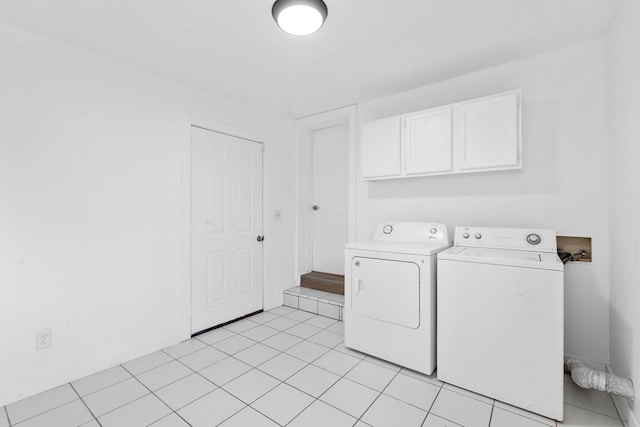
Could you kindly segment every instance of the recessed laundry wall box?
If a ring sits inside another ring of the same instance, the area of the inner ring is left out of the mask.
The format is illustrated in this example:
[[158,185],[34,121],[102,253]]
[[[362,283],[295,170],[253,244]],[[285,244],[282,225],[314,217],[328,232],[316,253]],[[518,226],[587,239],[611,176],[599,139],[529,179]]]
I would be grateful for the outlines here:
[[361,132],[362,162],[362,179],[371,181],[416,176],[522,169],[521,108],[521,90],[509,92],[374,121],[363,124]]

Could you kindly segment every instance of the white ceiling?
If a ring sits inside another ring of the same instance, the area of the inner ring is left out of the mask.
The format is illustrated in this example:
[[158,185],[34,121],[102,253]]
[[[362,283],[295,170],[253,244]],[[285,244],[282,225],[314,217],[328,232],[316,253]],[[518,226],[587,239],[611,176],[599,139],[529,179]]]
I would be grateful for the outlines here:
[[281,109],[297,117],[425,85],[437,81],[604,35],[617,5],[617,0],[325,0],[330,12],[325,26],[316,34],[300,38],[288,35],[279,30],[271,17],[271,0],[0,0],[0,21],[54,38],[239,100]]

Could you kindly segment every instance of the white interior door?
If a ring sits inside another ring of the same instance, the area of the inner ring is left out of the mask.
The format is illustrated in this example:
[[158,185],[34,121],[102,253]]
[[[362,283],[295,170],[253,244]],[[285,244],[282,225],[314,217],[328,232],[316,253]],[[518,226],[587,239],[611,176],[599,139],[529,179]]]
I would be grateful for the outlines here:
[[344,248],[348,238],[348,127],[346,123],[340,125],[317,130],[312,133],[312,193],[314,206],[312,224],[313,229],[312,260],[312,269],[316,271],[344,275]]
[[262,144],[255,142],[208,130],[192,127],[191,186],[191,331],[194,333],[258,310],[262,308],[262,243],[257,240],[262,234]]

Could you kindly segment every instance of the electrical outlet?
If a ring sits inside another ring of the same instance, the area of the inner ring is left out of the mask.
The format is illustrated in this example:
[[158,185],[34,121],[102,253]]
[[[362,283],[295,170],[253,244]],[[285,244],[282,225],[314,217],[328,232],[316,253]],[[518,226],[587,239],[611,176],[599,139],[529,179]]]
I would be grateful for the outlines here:
[[52,333],[51,329],[43,329],[36,332],[36,350],[41,350],[52,346]]

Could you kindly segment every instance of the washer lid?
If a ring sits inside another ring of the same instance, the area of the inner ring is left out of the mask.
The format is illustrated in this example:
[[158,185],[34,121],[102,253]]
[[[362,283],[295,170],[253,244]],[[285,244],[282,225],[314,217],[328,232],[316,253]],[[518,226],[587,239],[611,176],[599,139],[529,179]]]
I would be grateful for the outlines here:
[[438,254],[438,260],[450,260],[468,262],[511,266],[562,271],[564,270],[564,266],[557,254],[553,253],[512,250],[481,248],[473,248],[456,246]]
[[393,253],[430,256],[438,253],[450,247],[450,243],[438,243],[391,241],[372,240],[370,241],[366,241],[346,244],[344,248],[355,250],[364,250],[376,252]]

